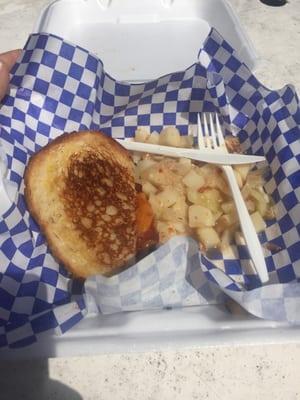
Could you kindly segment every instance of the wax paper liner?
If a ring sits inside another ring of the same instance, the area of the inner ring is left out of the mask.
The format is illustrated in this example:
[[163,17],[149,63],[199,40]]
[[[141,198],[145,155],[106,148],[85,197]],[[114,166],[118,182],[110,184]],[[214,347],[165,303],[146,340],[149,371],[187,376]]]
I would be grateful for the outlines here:
[[[300,184],[299,159],[300,150],[299,129],[300,116],[298,98],[290,85],[279,91],[271,91],[262,86],[247,68],[236,58],[233,48],[213,29],[199,54],[199,61],[184,71],[176,72],[142,84],[129,84],[116,81],[104,72],[102,62],[90,53],[55,36],[46,34],[35,34],[30,36],[20,61],[13,70],[11,93],[5,98],[0,113],[0,130],[1,149],[7,163],[7,173],[3,182],[11,198],[15,192],[15,198],[0,220],[0,346],[20,347],[34,342],[42,332],[54,329],[58,334],[66,331],[89,312],[109,313],[130,310],[198,305],[223,301],[223,295],[229,295],[255,316],[299,323],[299,276],[300,272],[299,211]],[[247,250],[242,241],[224,253],[213,254],[210,259],[198,252],[196,242],[187,238],[175,238],[127,270],[112,278],[94,277],[85,282],[86,294],[83,294],[82,282],[74,281],[53,258],[39,229],[28,213],[23,194],[24,190],[23,175],[29,157],[52,139],[65,132],[86,129],[100,129],[107,134],[118,138],[132,137],[137,127],[142,126],[159,131],[166,125],[177,126],[182,135],[195,128],[197,112],[216,111],[220,113],[225,130],[239,135],[245,151],[255,154],[265,154],[271,170],[265,188],[277,205],[277,221],[271,221],[265,233],[260,238],[262,243],[270,242],[276,245],[277,253],[264,249],[270,276],[270,284],[262,288],[248,258]]]

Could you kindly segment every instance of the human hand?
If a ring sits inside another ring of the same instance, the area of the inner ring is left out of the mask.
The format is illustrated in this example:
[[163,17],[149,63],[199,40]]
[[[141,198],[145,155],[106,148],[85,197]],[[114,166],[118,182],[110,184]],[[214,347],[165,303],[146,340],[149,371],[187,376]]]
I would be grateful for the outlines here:
[[21,50],[14,50],[4,53],[0,54],[0,102],[6,94],[8,89],[9,81],[10,78],[9,73],[11,69],[15,63],[21,52]]

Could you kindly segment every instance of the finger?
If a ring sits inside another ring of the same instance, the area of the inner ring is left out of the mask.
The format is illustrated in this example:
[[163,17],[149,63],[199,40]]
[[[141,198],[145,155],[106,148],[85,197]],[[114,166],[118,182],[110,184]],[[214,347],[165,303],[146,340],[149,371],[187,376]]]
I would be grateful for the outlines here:
[[10,76],[9,75],[9,70],[7,66],[7,65],[0,61],[0,99],[1,101],[7,92],[9,81]]
[[21,50],[15,50],[0,54],[0,99],[1,101],[7,92],[9,81],[10,78],[9,73],[11,69],[15,63],[18,57],[20,56]]
[[13,66],[16,62],[21,53],[21,50],[17,49],[19,50],[14,50],[10,51],[0,54],[0,62],[3,62],[6,66],[9,71],[10,71]]

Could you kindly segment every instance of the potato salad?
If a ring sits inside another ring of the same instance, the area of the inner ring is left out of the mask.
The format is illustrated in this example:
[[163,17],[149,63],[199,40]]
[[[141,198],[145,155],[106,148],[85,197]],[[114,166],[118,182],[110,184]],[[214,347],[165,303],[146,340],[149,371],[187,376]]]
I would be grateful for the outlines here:
[[[156,228],[159,234],[159,242],[163,243],[176,235],[189,235],[198,241],[201,249],[206,250],[213,248],[223,248],[230,245],[235,235],[239,230],[239,223],[235,205],[233,201],[229,186],[221,168],[214,165],[197,162],[184,158],[170,158],[147,154],[135,153],[133,157],[135,168],[136,182],[140,184],[152,207],[155,217]],[[274,218],[275,214],[271,199],[264,191],[264,170],[255,169],[252,165],[233,166],[237,181],[257,232],[263,231],[266,227],[266,220]],[[143,128],[136,129],[135,140],[141,142],[179,147],[193,147],[193,136],[181,136],[178,130],[174,127],[166,127],[161,133],[149,132]],[[237,138],[227,139],[227,146],[230,151],[238,149],[239,145]]]

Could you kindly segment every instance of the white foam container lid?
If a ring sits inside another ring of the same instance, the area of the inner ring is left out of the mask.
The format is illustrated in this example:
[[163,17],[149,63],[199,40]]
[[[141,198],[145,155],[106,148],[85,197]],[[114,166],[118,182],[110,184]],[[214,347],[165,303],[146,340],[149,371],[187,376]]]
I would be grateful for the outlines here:
[[[237,51],[239,57],[254,71],[257,61],[257,56],[247,36],[230,6],[225,0],[71,0],[58,0],[44,9],[36,25],[35,31],[55,34],[81,46],[94,53],[102,59],[106,71],[116,79],[127,81],[138,81],[152,79],[162,75],[184,69],[195,62],[200,48],[212,27],[216,28]],[[224,306],[209,305],[205,306],[168,310],[124,313],[112,315],[90,315],[62,336],[53,336],[45,333],[43,338],[29,348],[1,352],[2,358],[73,356],[112,352],[157,350],[206,345],[269,343],[299,340],[300,328],[292,327],[285,323],[261,320],[240,312],[234,315],[229,313]]]
[[104,63],[106,71],[117,80],[136,81],[154,79],[165,74],[185,69],[196,61],[199,50],[212,27],[216,28],[223,36],[237,51],[240,58],[248,65],[250,69],[254,69],[257,61],[257,56],[251,43],[230,6],[226,1],[222,0],[59,0],[44,9],[36,26],[36,31],[53,33],[81,46],[94,53],[101,58]]

